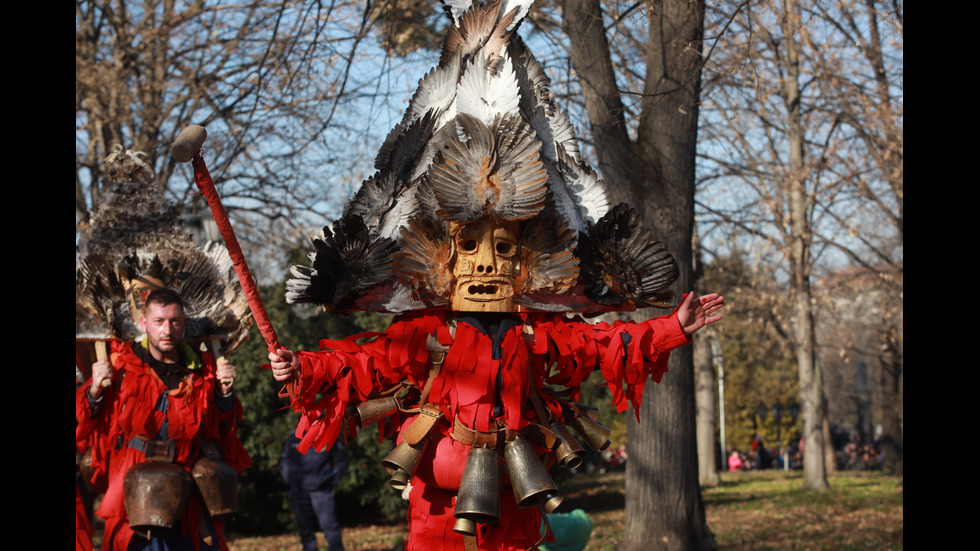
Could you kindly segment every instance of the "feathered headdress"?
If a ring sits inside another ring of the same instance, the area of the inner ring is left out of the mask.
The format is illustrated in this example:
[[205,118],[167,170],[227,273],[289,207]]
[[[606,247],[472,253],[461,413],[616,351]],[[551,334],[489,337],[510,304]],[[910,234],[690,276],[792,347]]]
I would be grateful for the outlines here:
[[105,191],[102,200],[93,212],[90,226],[82,235],[76,260],[76,340],[138,339],[142,333],[138,321],[146,294],[154,288],[165,287],[176,291],[182,297],[187,323],[184,338],[190,340],[219,339],[224,342],[224,354],[232,351],[247,338],[251,317],[227,251],[221,244],[209,243],[201,250],[182,228],[176,209],[157,188],[152,170],[132,151],[120,149],[108,157],[103,165]]
[[529,10],[532,0],[444,0],[452,22],[444,41],[440,64],[422,78],[402,121],[390,132],[376,158],[376,173],[365,181],[345,209],[340,219],[313,238],[312,266],[294,266],[287,287],[287,302],[315,303],[333,311],[366,310],[398,312],[416,309],[449,307],[455,279],[452,269],[459,253],[458,227],[486,219],[492,228],[509,222],[519,228],[512,303],[528,310],[595,312],[665,305],[672,295],[665,289],[678,277],[674,258],[640,224],[638,215],[624,203],[610,210],[603,187],[594,171],[582,161],[569,118],[557,105],[546,74],[515,31]]

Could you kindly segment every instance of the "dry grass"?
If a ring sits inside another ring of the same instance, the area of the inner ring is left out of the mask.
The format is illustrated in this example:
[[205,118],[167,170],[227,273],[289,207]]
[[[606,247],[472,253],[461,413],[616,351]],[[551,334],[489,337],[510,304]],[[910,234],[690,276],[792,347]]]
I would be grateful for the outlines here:
[[[800,474],[775,471],[724,473],[722,486],[703,490],[708,523],[721,549],[741,551],[797,549],[810,551],[829,550],[901,550],[904,542],[903,479],[878,473],[841,473],[830,476],[831,491],[823,493],[802,490]],[[567,499],[561,509],[584,508],[594,523],[593,536],[586,550],[596,551],[614,550],[624,526],[624,477],[619,473],[601,475],[579,475],[562,486]],[[407,528],[403,525],[344,527],[345,548],[351,551],[386,551],[401,548]],[[228,542],[232,551],[294,551],[300,548],[296,534],[265,537],[238,538]],[[320,534],[321,549],[327,548]]]

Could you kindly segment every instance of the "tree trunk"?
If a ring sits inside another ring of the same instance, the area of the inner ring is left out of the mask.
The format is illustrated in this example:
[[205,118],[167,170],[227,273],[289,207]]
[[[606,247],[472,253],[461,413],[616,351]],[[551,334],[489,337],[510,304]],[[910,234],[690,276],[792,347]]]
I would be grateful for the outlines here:
[[790,171],[790,180],[787,184],[789,201],[791,283],[794,305],[794,331],[800,382],[800,399],[804,422],[804,488],[823,490],[829,489],[824,460],[824,449],[822,403],[822,379],[815,357],[815,328],[810,280],[810,248],[812,241],[809,216],[811,206],[807,198],[804,159],[804,129],[802,125],[799,58],[797,41],[799,34],[795,0],[784,0],[782,14],[785,74],[782,82],[783,98],[787,109]]
[[896,335],[897,331],[891,326],[881,336],[882,341],[880,359],[881,366],[880,385],[882,397],[882,426],[881,445],[884,456],[884,469],[894,473],[901,473],[903,465],[903,437],[900,429],[901,421],[901,401],[900,384],[902,372],[902,363],[899,357]]
[[834,448],[830,421],[827,413],[828,405],[825,393],[822,392],[821,404],[821,410],[822,424],[821,428],[824,442],[823,451],[824,465],[827,472],[837,472],[837,455]]
[[[563,27],[570,40],[572,62],[583,90],[599,167],[613,204],[626,201],[643,215],[645,221],[676,259],[681,273],[673,288],[678,293],[692,290],[692,243],[694,207],[695,157],[704,3],[681,0],[655,1],[648,8],[649,40],[647,53],[647,73],[636,143],[630,141],[624,122],[624,107],[617,87],[598,0],[566,0],[563,4]],[[715,541],[706,523],[698,480],[693,362],[690,346],[672,352],[667,374],[660,385],[646,385],[639,425],[631,415],[627,427],[630,459],[627,464],[626,526],[620,549],[663,549],[692,550],[716,548]],[[638,312],[636,316],[646,318],[660,313]]]
[[694,344],[694,362],[696,378],[696,408],[697,441],[699,476],[699,482],[701,486],[717,486],[720,482],[720,476],[718,472],[718,453],[715,446],[716,428],[716,378],[712,363],[712,357],[707,334],[700,332],[695,335]]

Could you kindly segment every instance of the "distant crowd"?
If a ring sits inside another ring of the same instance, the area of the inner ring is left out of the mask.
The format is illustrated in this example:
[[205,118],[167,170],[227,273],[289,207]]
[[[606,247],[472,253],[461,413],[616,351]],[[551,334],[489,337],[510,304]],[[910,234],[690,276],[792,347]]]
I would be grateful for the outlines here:
[[[784,461],[788,461],[788,469],[802,469],[804,442],[802,438],[793,440],[780,455],[780,448],[767,448],[758,434],[752,441],[748,449],[729,449],[727,470],[732,471],[740,471],[784,468]],[[849,437],[843,445],[835,445],[835,454],[837,458],[837,469],[843,471],[869,471],[882,469],[884,458],[879,438],[875,437],[870,443],[862,443],[859,435],[855,434]]]

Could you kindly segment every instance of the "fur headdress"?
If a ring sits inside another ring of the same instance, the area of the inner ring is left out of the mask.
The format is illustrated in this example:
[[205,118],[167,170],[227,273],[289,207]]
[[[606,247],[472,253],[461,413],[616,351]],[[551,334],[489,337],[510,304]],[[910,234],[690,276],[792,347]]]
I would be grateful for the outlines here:
[[518,266],[514,279],[514,304],[525,310],[596,312],[665,305],[672,295],[665,289],[677,278],[677,267],[671,255],[641,226],[638,215],[624,203],[611,209],[597,175],[581,158],[568,116],[556,103],[546,74],[515,31],[530,8],[531,0],[445,0],[452,22],[444,41],[440,62],[422,78],[402,121],[389,134],[377,156],[374,175],[365,181],[346,207],[340,219],[313,238],[312,266],[294,266],[287,287],[287,302],[317,303],[332,311],[365,310],[398,312],[416,309],[449,307],[458,252],[451,228],[488,218],[493,224],[518,223]]
[[226,249],[221,244],[209,243],[202,249],[197,247],[182,228],[175,206],[165,199],[157,187],[152,171],[135,152],[120,149],[108,157],[103,165],[104,191],[102,199],[93,212],[90,226],[82,235],[76,260],[76,339],[138,339],[143,335],[138,323],[146,294],[154,288],[165,287],[176,291],[182,297],[187,324],[184,338],[190,340],[219,339],[224,342],[224,352],[228,353],[247,339],[251,316]]

